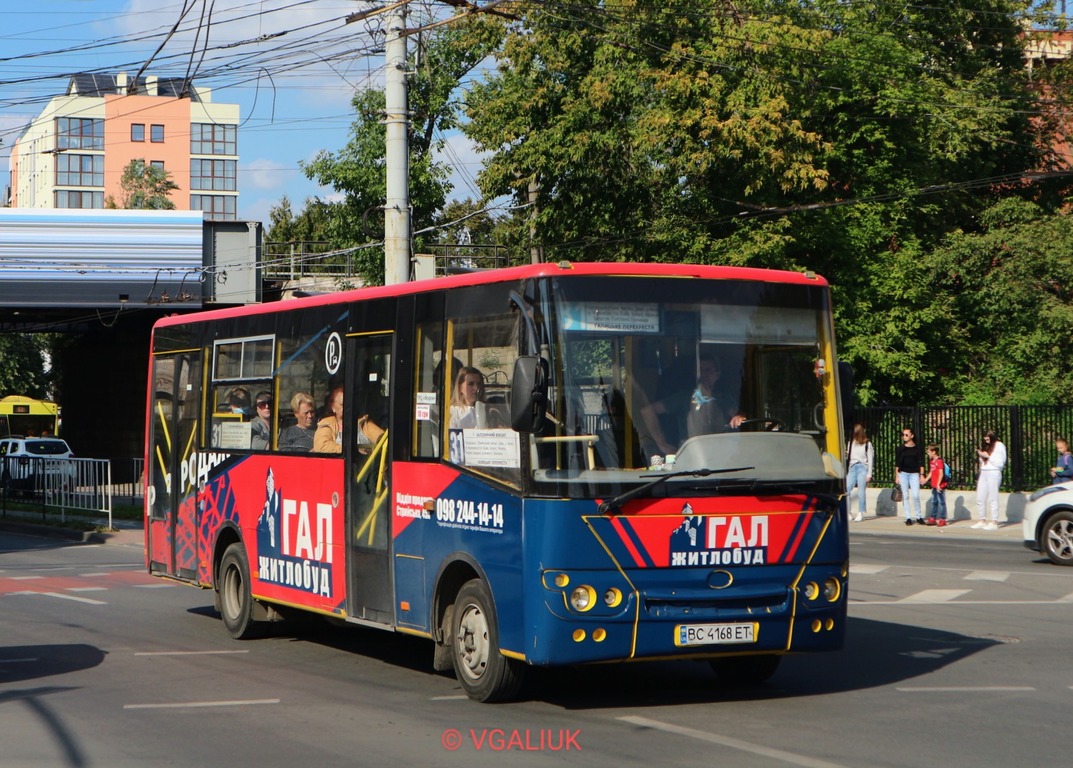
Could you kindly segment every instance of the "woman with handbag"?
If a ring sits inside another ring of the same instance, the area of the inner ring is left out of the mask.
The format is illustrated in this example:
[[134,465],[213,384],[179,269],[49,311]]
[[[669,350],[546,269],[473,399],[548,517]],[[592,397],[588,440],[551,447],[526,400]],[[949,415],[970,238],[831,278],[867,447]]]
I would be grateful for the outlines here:
[[912,508],[915,508],[917,524],[925,525],[925,520],[922,513],[920,497],[920,486],[925,474],[923,453],[921,448],[915,441],[915,433],[911,428],[907,427],[902,430],[902,445],[897,449],[895,457],[895,484],[899,487],[904,502],[905,514],[905,524],[910,527],[913,523]]

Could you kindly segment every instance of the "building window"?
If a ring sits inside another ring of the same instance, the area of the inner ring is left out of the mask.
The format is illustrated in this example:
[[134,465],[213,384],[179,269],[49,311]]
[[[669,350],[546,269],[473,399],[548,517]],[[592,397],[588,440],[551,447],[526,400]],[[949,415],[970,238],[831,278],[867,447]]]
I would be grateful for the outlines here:
[[237,126],[233,125],[205,124],[191,124],[191,155],[237,155]]
[[191,159],[191,173],[190,190],[236,191],[236,178],[237,160],[223,160]]
[[164,161],[154,160],[149,163],[150,167],[158,169],[164,172],[165,168],[165,164]]
[[132,124],[131,129],[131,142],[145,142],[145,124]]
[[150,140],[154,143],[160,143],[164,142],[164,125],[154,124],[150,126]]
[[99,192],[64,190],[58,190],[55,192],[56,202],[56,208],[83,208],[104,209],[104,192]]
[[[83,155],[63,153],[58,153],[56,160],[56,186],[67,186],[104,187],[104,155]],[[85,206],[70,206],[74,207],[87,207]]]
[[207,220],[237,220],[236,210],[237,196],[209,195],[191,195],[191,210],[201,210],[205,212]]
[[74,149],[89,149],[102,150],[104,145],[104,121],[100,119],[82,118],[57,118],[56,125],[56,146],[57,150]]

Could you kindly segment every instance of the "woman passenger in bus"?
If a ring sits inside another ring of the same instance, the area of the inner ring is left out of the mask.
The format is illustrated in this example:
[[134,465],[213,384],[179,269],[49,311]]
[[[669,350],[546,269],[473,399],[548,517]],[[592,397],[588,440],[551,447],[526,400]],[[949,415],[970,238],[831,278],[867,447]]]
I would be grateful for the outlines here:
[[465,366],[460,369],[456,378],[450,409],[449,429],[483,428],[487,427],[487,415],[484,401],[484,377],[478,369],[469,366]]
[[270,392],[262,391],[255,396],[255,415],[251,422],[251,448],[255,450],[268,450],[270,446],[272,407],[272,396]]
[[331,415],[321,419],[318,423],[314,438],[313,451],[319,453],[342,453],[343,402],[344,398],[343,388],[339,387],[330,392],[327,405]]
[[311,396],[303,392],[298,392],[291,398],[291,407],[297,423],[280,431],[278,446],[281,451],[289,451],[308,452],[312,450],[315,431],[313,424],[315,409],[315,404]]

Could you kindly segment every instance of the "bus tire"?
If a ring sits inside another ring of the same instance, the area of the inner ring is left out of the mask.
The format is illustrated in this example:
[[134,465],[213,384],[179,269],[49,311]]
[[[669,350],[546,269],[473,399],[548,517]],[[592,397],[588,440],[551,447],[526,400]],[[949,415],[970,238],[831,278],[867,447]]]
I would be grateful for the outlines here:
[[716,675],[722,683],[736,687],[748,687],[761,684],[768,680],[776,671],[781,661],[781,655],[766,654],[764,655],[728,657],[711,659],[709,663]]
[[253,617],[253,600],[249,584],[250,575],[248,559],[244,546],[240,543],[233,543],[225,550],[220,567],[217,586],[219,609],[222,620],[230,635],[236,639],[252,639],[263,636],[267,628],[266,623],[255,621]]
[[458,593],[452,609],[450,643],[452,660],[457,678],[466,694],[472,699],[483,702],[509,701],[516,695],[523,681],[524,669],[522,664],[501,654],[498,642],[498,629],[491,595],[485,582],[480,579],[472,579],[464,584]]

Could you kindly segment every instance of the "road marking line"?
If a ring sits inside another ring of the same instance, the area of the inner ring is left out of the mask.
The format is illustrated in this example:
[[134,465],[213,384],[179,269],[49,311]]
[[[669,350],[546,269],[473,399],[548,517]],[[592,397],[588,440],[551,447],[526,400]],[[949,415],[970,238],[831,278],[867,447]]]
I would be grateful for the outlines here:
[[28,576],[17,576],[7,577],[14,581],[39,580],[46,577],[41,576],[37,576],[32,575]]
[[946,687],[895,687],[895,690],[902,692],[1032,692],[1038,690],[1034,687],[1030,686],[950,686]]
[[972,590],[952,590],[928,589],[914,594],[898,600],[899,603],[941,603],[948,602],[970,592]]
[[1071,593],[1059,599],[1058,602],[1073,602],[1073,593]]
[[95,605],[106,605],[107,603],[103,601],[99,601],[87,598],[79,597],[72,595],[54,592],[41,592],[36,594],[80,602]]
[[445,701],[464,700],[470,698],[464,694],[458,694],[456,695],[449,695],[435,696],[430,698],[431,701]]
[[988,581],[1003,582],[1008,580],[1010,575],[1008,572],[982,571],[973,571],[964,577],[965,580],[973,580]]
[[130,585],[136,588],[153,589],[169,588],[180,585],[172,582],[157,582],[159,583],[143,584],[138,584]]
[[[978,606],[982,605],[991,606],[1030,606],[1035,605],[1046,606],[1073,603],[1073,595],[1053,600],[960,600],[948,603],[936,602],[930,604],[948,604],[958,606]],[[928,601],[917,601],[909,598],[894,600],[870,601],[856,601],[851,598],[848,605],[852,607],[865,606],[900,606],[912,604],[928,604]]]
[[243,654],[249,653],[249,650],[216,650],[212,651],[168,651],[146,652],[136,652],[134,656],[168,656],[199,655]]
[[195,708],[257,705],[276,704],[280,703],[280,699],[270,699],[244,700],[188,702],[151,704],[128,704],[123,706],[123,710],[152,709]]
[[105,591],[107,591],[107,587],[69,587],[66,591],[75,592]]
[[728,747],[734,749],[768,757],[808,768],[843,768],[838,764],[759,745],[732,738],[636,716],[624,716],[616,719],[641,727],[654,729]]

